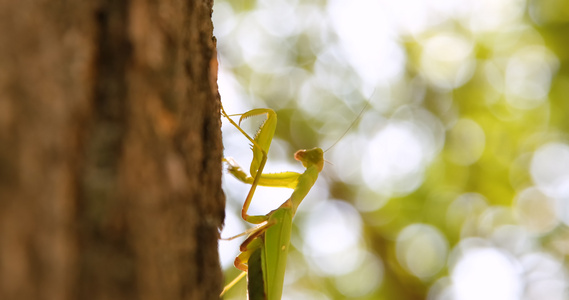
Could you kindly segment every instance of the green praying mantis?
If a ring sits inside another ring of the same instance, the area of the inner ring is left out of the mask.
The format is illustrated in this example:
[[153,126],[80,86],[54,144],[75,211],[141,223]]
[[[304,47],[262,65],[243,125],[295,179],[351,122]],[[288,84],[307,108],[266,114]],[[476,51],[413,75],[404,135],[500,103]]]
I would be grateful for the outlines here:
[[[300,204],[314,185],[324,165],[323,150],[319,148],[298,150],[294,156],[306,169],[302,174],[297,172],[263,173],[272,139],[275,132],[277,121],[277,114],[271,109],[254,109],[242,114],[238,123],[232,120],[221,105],[221,114],[246,137],[252,144],[253,157],[250,167],[250,177],[232,158],[223,158],[228,165],[228,170],[234,177],[243,182],[252,185],[243,205],[241,215],[244,220],[257,226],[229,239],[248,235],[240,247],[241,253],[235,258],[234,266],[244,272],[224,288],[221,296],[242,278],[248,274],[248,295],[250,300],[281,300],[287,256],[289,247],[292,225],[292,220]],[[248,212],[253,196],[258,185],[270,187],[284,187],[293,189],[293,193],[281,206],[265,215],[251,216]],[[264,115],[265,119],[253,138],[246,133],[240,126],[241,122],[249,117]],[[358,116],[344,134],[349,130],[367,107],[367,103]]]

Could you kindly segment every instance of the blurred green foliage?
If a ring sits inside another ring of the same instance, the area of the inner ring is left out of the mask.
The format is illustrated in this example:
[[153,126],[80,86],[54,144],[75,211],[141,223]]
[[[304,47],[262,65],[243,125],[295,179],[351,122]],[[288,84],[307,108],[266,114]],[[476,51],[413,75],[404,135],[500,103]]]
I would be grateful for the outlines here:
[[[220,59],[220,93],[227,112],[236,113],[263,106],[276,109],[279,119],[269,162],[275,164],[273,171],[302,170],[292,158],[295,149],[330,146],[341,135],[368,101],[369,107],[353,129],[324,156],[333,164],[326,165],[319,182],[299,209],[295,222],[283,299],[569,299],[569,291],[569,144],[569,70],[569,2],[560,0],[440,1],[307,1],[293,0],[215,1],[214,22]],[[226,176],[225,183],[230,214],[238,214],[248,188]],[[223,128],[226,156],[237,156],[244,167],[248,158],[239,158],[238,146],[248,151],[247,142],[227,126]],[[287,197],[270,191],[253,199],[258,203],[268,198],[282,202]],[[226,299],[245,299],[244,283],[229,294]],[[223,256],[228,281],[239,274]],[[238,252],[234,244],[228,252],[230,257]]]

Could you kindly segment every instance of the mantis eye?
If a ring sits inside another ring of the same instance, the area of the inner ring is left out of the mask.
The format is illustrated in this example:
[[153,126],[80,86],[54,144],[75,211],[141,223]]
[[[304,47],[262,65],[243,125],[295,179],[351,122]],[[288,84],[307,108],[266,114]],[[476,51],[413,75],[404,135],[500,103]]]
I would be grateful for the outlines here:
[[306,152],[306,150],[299,150],[295,152],[294,157],[297,160],[302,162],[305,156]]

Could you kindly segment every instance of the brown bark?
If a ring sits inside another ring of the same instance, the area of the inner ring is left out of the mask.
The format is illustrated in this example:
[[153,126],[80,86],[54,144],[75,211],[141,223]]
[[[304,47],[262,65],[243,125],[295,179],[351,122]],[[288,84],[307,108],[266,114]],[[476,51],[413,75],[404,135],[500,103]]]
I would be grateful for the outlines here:
[[131,0],[70,1],[58,0],[19,1],[0,0],[0,299],[218,299],[222,278],[217,251],[218,230],[222,225],[224,200],[221,188],[221,139],[216,77],[215,42],[212,35],[211,0],[175,1]]

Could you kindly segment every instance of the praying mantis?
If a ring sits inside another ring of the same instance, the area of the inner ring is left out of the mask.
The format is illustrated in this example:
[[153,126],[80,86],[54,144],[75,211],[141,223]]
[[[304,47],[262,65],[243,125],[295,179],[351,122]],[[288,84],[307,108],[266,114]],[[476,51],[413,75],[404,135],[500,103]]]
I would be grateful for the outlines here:
[[[242,114],[238,123],[232,120],[221,105],[221,114],[246,137],[252,144],[253,157],[250,167],[250,177],[232,158],[223,158],[228,165],[228,170],[234,177],[243,182],[252,185],[243,205],[241,215],[244,220],[256,226],[230,239],[245,235],[248,235],[240,247],[241,253],[237,256],[234,262],[235,267],[243,271],[238,277],[225,287],[220,296],[246,275],[248,275],[248,295],[250,300],[280,300],[282,294],[286,262],[292,227],[292,220],[300,204],[314,185],[324,165],[323,150],[319,148],[298,150],[294,155],[295,159],[301,162],[305,169],[303,173],[292,172],[272,173],[263,173],[272,139],[275,132],[277,121],[277,114],[271,109],[265,108],[251,110]],[[284,187],[293,189],[293,193],[281,206],[265,215],[252,216],[247,213],[253,197],[258,185],[270,187]],[[250,117],[264,115],[265,119],[253,138],[246,133],[240,126],[242,121]],[[346,132],[353,126],[355,119]],[[359,118],[367,106],[360,113]]]

